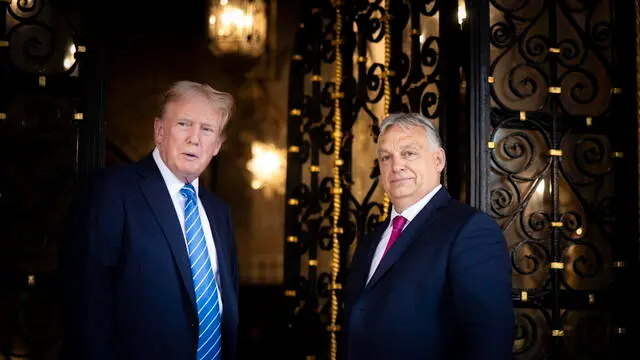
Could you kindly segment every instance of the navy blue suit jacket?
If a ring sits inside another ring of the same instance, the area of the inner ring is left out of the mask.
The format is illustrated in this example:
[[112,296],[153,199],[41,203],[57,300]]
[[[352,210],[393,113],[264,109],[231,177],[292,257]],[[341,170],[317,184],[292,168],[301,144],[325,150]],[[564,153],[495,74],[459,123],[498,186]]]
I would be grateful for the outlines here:
[[[194,290],[184,236],[165,182],[151,155],[137,163],[115,168],[109,168],[98,175],[78,197],[71,214],[70,235],[63,246],[61,257],[65,306],[65,340],[62,352],[62,360],[94,360],[157,359],[194,360],[196,354],[198,335],[198,319],[194,296]],[[222,329],[223,359],[235,359],[238,321],[237,297],[238,289],[238,270],[233,227],[229,208],[219,199],[200,186],[199,195],[208,217],[216,246],[223,306]]]
[[443,187],[407,226],[382,260],[368,284],[366,283],[375,250],[388,224],[388,220],[362,239],[354,254],[345,295],[345,328],[339,350],[340,358],[352,360],[399,359],[407,360],[414,359],[449,360],[458,359],[491,360],[507,360],[512,358],[511,351],[515,334],[511,290],[511,266],[504,238],[498,225],[485,214],[454,200]]

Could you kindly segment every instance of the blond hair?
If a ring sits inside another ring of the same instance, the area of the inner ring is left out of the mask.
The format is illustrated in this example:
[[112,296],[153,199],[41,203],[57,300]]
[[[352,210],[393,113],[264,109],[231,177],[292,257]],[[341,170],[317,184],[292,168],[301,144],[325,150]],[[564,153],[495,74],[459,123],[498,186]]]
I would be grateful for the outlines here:
[[222,92],[214,89],[207,84],[200,83],[189,81],[179,81],[174,83],[162,97],[160,108],[159,118],[162,119],[169,104],[186,98],[192,95],[200,96],[208,100],[215,109],[221,112],[222,126],[223,129],[235,110],[235,101],[233,97],[230,93]]

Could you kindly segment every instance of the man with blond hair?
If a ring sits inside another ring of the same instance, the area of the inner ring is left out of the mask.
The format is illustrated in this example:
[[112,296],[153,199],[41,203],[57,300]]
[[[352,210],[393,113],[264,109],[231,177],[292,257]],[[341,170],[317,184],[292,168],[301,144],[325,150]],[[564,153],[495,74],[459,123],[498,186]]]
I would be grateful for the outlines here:
[[95,360],[158,359],[186,360],[235,359],[238,321],[237,297],[238,293],[238,272],[233,225],[228,205],[204,188],[199,177],[219,151],[224,140],[224,129],[234,110],[234,100],[230,94],[214,90],[206,84],[182,81],[174,84],[167,92],[154,126],[155,149],[138,163],[102,170],[77,198],[72,209],[69,236],[62,249],[61,260],[65,299],[65,339],[61,359]]

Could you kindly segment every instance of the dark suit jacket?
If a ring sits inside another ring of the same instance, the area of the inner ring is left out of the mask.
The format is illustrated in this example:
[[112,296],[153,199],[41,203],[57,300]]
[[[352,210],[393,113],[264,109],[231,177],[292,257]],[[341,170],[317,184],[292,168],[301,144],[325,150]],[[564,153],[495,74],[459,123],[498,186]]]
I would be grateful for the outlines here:
[[[65,339],[61,359],[95,360],[156,359],[194,360],[196,354],[198,335],[198,320],[189,261],[183,233],[166,185],[151,155],[137,163],[115,168],[110,168],[100,173],[80,195],[72,210],[70,233],[63,247],[61,258],[65,307]],[[233,226],[228,207],[219,199],[201,187],[199,195],[207,214],[215,241],[219,267],[220,287],[223,304],[222,328],[223,359],[235,359],[238,321],[237,297],[238,289],[238,271]]]
[[340,358],[352,360],[399,359],[405,360],[416,359],[448,360],[459,359],[490,360],[507,360],[512,358],[511,351],[515,334],[511,292],[511,267],[504,237],[496,223],[485,214],[452,199],[447,191],[442,187],[422,210],[408,225],[380,263],[369,283],[365,285],[375,250],[388,224],[388,220],[361,240],[354,254],[345,295],[345,327],[340,348]]

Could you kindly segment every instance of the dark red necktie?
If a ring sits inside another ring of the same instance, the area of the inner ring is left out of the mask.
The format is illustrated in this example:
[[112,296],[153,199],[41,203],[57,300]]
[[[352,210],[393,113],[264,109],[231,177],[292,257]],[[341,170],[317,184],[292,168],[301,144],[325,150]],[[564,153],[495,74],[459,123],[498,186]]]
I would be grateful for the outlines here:
[[407,219],[402,216],[398,215],[392,220],[393,226],[390,238],[388,242],[384,252],[383,257],[385,256],[387,252],[394,243],[401,233],[407,221]]

